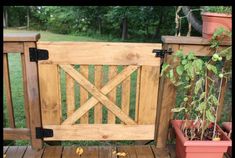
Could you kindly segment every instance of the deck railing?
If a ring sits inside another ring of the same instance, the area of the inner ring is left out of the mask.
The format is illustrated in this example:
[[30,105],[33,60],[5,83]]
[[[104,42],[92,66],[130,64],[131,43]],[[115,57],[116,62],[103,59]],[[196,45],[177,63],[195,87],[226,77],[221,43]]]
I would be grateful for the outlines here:
[[[100,43],[102,44],[69,42],[65,43],[42,42],[36,43],[41,36],[38,34],[4,34],[4,83],[9,124],[11,128],[4,128],[4,140],[12,140],[23,139],[30,140],[33,148],[40,149],[43,144],[43,139],[37,139],[35,129],[39,127],[53,128],[58,135],[52,139],[49,138],[44,140],[61,140],[61,138],[72,140],[102,140],[109,139],[118,140],[122,139],[127,140],[129,136],[136,140],[155,139],[158,148],[164,148],[166,145],[170,119],[174,118],[170,111],[176,100],[176,89],[168,79],[159,76],[159,68],[160,62],[152,57],[151,53],[152,49],[172,49],[173,53],[182,48],[185,54],[192,50],[199,56],[210,56],[212,53],[209,48],[209,41],[199,37],[180,37],[162,36],[163,45],[157,44],[138,44],[137,48],[135,44],[123,44]],[[20,53],[21,57],[23,76],[24,104],[26,120],[26,128],[16,128],[14,114],[12,99],[11,87],[9,75],[8,53]],[[89,110],[84,106],[82,110],[75,112],[75,81],[79,82],[82,86],[80,88],[80,103],[86,103],[89,107],[96,105],[94,111],[94,122],[95,126],[83,125],[80,127],[71,125],[80,117],[80,123],[85,124],[89,123],[88,113],[85,113]],[[30,62],[29,51],[30,47],[36,48],[37,46],[49,49],[51,56],[48,61],[38,62]],[[61,81],[59,68],[66,72],[65,79],[66,114],[69,119],[62,121],[61,90]],[[136,70],[135,91],[135,118],[129,117],[130,109],[130,99],[131,79],[129,75]],[[117,82],[121,83],[122,90],[121,95],[122,99],[121,102],[123,113],[114,107],[116,100]],[[219,101],[221,106],[219,107],[218,118],[219,120],[222,111],[227,84],[226,80],[223,80],[222,93]],[[103,82],[103,69],[100,64],[110,64],[107,78],[112,81],[106,87]],[[107,108],[110,110],[106,116],[108,126],[100,126],[102,123],[102,104],[108,104]],[[94,64],[94,71],[89,72],[94,74],[94,86],[88,80],[89,70],[87,64]],[[110,125],[115,123],[115,115],[121,118],[120,124],[131,124],[127,127]],[[173,61],[172,55],[168,55],[163,59],[170,64],[177,65],[177,61]],[[117,65],[123,65],[124,73],[118,76]],[[80,54],[74,58],[73,53],[66,54],[66,51],[74,52],[80,49]],[[116,56],[112,58],[111,54],[106,55],[111,49],[116,51]],[[80,62],[79,73],[73,65]],[[77,129],[82,129],[83,135],[76,135]],[[106,127],[114,133],[105,135]],[[140,51],[148,51],[151,55],[142,55]],[[224,42],[221,47],[231,45],[231,42]],[[149,88],[158,87],[156,91],[149,92]],[[62,133],[67,128],[71,135]],[[90,92],[95,98],[87,99]],[[95,59],[95,55],[102,55],[102,58]],[[119,135],[120,130],[124,131],[124,135]],[[91,134],[85,138],[86,131]],[[141,67],[131,66],[127,65],[141,65]],[[114,65],[107,62],[112,61]],[[88,48],[93,51],[87,51]],[[71,65],[62,65],[66,63]],[[130,135],[132,131],[134,135]],[[84,79],[81,75],[85,76]],[[96,133],[97,131],[102,133]]]

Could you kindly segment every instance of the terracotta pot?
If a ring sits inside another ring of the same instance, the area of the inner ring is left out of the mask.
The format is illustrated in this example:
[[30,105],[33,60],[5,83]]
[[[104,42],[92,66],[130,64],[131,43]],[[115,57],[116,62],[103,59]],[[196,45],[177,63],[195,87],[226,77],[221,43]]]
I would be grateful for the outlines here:
[[[222,126],[225,130],[228,134],[230,131],[231,129],[232,131],[232,122],[224,122],[223,121]],[[227,152],[232,158],[232,147],[229,147]]]
[[231,14],[227,14],[215,13],[206,12],[201,14],[202,16],[203,25],[202,28],[202,37],[205,38],[210,39],[212,36],[217,27],[222,27],[230,31],[232,31],[232,16]]
[[221,141],[191,141],[186,139],[180,128],[183,121],[181,120],[172,120],[171,122],[175,130],[176,136],[176,157],[179,158],[223,158],[224,153],[227,151],[228,147],[232,145],[232,143],[231,141],[219,126],[217,126],[217,130],[220,130],[222,134],[222,138],[223,137]]

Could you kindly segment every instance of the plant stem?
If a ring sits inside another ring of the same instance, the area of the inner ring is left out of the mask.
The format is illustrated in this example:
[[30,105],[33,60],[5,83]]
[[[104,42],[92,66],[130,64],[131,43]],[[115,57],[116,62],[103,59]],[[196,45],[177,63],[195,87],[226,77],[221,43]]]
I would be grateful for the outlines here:
[[[201,140],[203,139],[204,131],[205,131],[204,126],[205,117],[206,109],[206,104],[205,107],[203,111],[202,127]],[[208,81],[206,77],[205,82],[205,105],[207,102],[208,88]],[[208,71],[207,69],[206,72],[205,76],[207,77]]]
[[[212,139],[213,137],[214,139],[215,135],[217,121],[217,117],[219,106],[219,104],[217,104],[215,118],[214,126]],[[220,83],[219,91],[218,100],[219,101],[221,95],[221,91],[223,78],[221,78]],[[222,72],[223,74],[223,70],[224,70],[222,67]]]

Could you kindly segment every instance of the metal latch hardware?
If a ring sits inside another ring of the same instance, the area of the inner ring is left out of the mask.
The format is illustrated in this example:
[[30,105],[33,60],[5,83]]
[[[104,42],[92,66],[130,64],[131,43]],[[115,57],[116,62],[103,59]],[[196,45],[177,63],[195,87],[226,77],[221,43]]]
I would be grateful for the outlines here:
[[157,57],[164,58],[165,56],[165,54],[172,54],[172,49],[170,48],[167,50],[157,49],[153,49],[152,53],[155,53],[155,57]]
[[39,60],[47,60],[49,58],[48,54],[48,50],[42,49],[33,48],[29,48],[30,61],[33,62],[37,62]]
[[42,139],[46,137],[53,137],[53,130],[51,129],[45,129],[40,127],[36,127],[36,138],[38,139]]

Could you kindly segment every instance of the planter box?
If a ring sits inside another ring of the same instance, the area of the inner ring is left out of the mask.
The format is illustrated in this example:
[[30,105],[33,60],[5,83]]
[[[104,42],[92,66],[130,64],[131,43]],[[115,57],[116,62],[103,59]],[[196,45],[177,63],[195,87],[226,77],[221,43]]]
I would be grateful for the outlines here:
[[217,125],[217,129],[221,131],[223,133],[222,135],[223,137],[221,141],[190,141],[185,138],[180,128],[182,123],[182,120],[172,120],[171,122],[175,130],[176,134],[176,154],[177,158],[223,158],[224,153],[227,151],[229,145],[230,147],[232,143],[230,139],[231,138],[228,138],[221,128],[218,126]]
[[213,13],[206,12],[201,14],[202,16],[203,25],[202,28],[202,37],[205,38],[210,39],[212,36],[217,27],[222,27],[226,29],[231,31],[232,29],[232,16],[231,14],[227,14]]
[[[227,133],[231,132],[229,131],[232,130],[232,122],[225,122],[223,123],[222,124],[223,129],[224,128]],[[232,158],[232,147],[229,147],[227,152]]]

